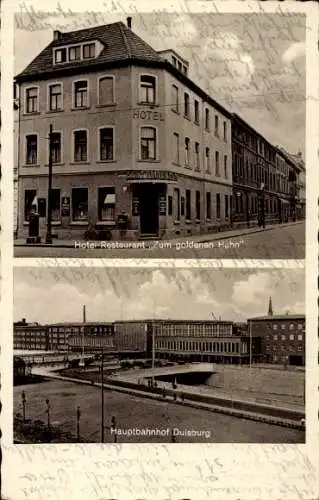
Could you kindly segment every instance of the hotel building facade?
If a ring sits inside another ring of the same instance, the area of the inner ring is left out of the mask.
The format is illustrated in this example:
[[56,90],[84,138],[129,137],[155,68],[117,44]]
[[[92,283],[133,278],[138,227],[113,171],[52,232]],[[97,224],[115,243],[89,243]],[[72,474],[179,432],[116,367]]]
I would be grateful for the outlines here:
[[[232,175],[231,114],[195,84],[189,77],[189,63],[172,50],[157,52],[133,32],[129,17],[127,26],[122,22],[66,33],[55,30],[53,40],[15,79],[19,103],[19,178],[18,237],[27,237],[30,212],[35,211],[39,214],[40,236],[44,237],[48,208],[48,163],[51,155],[53,170],[51,198],[51,208],[53,231],[59,239],[105,239],[112,233],[112,238],[135,239],[146,237],[172,237],[218,231],[230,227],[233,202]],[[50,123],[53,130],[49,140]]]

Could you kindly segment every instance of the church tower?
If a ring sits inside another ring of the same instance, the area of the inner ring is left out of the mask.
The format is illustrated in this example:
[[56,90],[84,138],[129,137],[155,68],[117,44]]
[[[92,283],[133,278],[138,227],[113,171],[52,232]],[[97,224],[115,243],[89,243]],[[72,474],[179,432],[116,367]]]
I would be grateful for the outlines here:
[[269,316],[273,316],[273,310],[272,303],[272,299],[270,296],[269,300],[268,315]]

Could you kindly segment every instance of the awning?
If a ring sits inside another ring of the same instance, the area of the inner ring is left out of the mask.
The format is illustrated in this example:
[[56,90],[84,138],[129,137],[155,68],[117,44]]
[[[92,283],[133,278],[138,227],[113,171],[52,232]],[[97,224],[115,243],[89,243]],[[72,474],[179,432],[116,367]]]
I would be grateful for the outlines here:
[[37,206],[38,204],[38,200],[37,196],[35,196],[32,202],[31,206]]
[[115,194],[107,194],[106,196],[103,204],[105,205],[110,204],[115,204]]
[[279,198],[282,203],[286,204],[290,204],[290,202],[289,201],[285,199]]

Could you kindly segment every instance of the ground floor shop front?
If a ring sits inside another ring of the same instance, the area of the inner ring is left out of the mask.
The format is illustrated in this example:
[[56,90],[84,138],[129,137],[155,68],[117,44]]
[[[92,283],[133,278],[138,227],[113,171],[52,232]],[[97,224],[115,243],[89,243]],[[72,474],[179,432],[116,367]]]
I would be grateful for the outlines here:
[[[144,238],[169,238],[215,232],[231,228],[232,188],[230,184],[211,182],[180,175],[167,171],[145,170],[147,171],[129,171],[121,173],[114,173],[70,175],[57,175],[53,177],[51,196],[51,215],[53,235],[60,239],[84,240],[89,239],[121,239],[134,240]],[[38,216],[40,237],[44,238],[48,216],[48,179],[44,176],[19,178],[19,187],[18,237],[28,237],[30,215],[35,212]]]

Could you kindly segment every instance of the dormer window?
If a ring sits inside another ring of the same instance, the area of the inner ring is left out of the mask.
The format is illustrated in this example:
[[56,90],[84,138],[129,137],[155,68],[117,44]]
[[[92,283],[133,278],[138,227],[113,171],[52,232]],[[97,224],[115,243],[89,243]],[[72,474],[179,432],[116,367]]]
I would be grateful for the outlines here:
[[67,52],[66,48],[61,48],[63,49],[56,49],[55,52],[55,63],[63,63],[67,61]]
[[94,43],[91,43],[83,45],[83,58],[86,59],[95,58],[95,45]]
[[73,61],[80,60],[81,58],[81,47],[80,45],[78,46],[70,47],[69,50],[69,61]]
[[75,45],[70,45],[63,47],[53,48],[53,56],[54,64],[59,64],[71,62],[91,59],[95,58],[100,54],[104,47],[103,44],[98,41],[92,41],[94,42],[79,43]]

